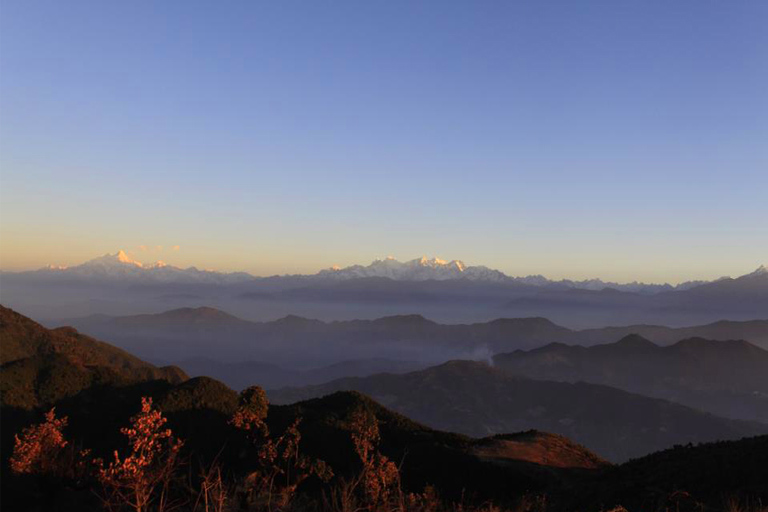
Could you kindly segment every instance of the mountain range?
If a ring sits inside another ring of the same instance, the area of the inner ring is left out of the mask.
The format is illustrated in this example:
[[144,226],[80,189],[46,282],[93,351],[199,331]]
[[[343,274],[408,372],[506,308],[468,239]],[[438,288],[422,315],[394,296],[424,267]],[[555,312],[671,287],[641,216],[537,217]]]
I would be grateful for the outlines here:
[[578,329],[627,324],[660,324],[678,327],[724,320],[742,321],[763,318],[768,310],[768,272],[764,266],[739,278],[724,278],[710,282],[692,282],[679,285],[605,282],[599,279],[580,281],[552,281],[541,276],[513,277],[487,267],[466,265],[462,262],[423,258],[404,262],[391,259],[378,260],[366,266],[358,265],[323,270],[315,274],[257,277],[244,273],[223,273],[193,268],[184,269],[161,263],[142,265],[121,251],[69,268],[56,267],[24,272],[3,272],[0,276],[4,304],[46,321],[96,314],[123,315],[158,312],[183,307],[211,306],[229,311],[245,319],[264,321],[292,314],[325,320],[373,319],[384,316],[419,314],[447,323],[474,323],[501,317],[546,317],[562,325]]
[[49,280],[62,282],[83,281],[99,281],[133,283],[183,283],[206,284],[227,284],[245,281],[253,279],[251,275],[243,272],[225,273],[208,270],[199,270],[194,267],[184,269],[166,264],[162,261],[158,261],[153,264],[147,265],[133,259],[122,249],[116,253],[104,255],[72,267],[50,265],[37,270],[17,273],[4,273],[4,276],[14,275],[22,276],[35,281],[42,281]]
[[[637,293],[652,294],[664,291],[685,290],[704,284],[709,281],[689,281],[677,285],[634,282],[628,283],[607,282],[597,278],[578,281],[566,279],[555,281],[540,275],[531,275],[523,277],[512,277],[500,271],[483,266],[470,266],[459,260],[445,260],[425,257],[401,262],[390,256],[384,259],[377,259],[367,266],[355,265],[342,268],[337,266],[322,270],[315,274],[262,278],[243,272],[225,273],[191,267],[184,269],[166,264],[162,260],[148,266],[133,259],[123,249],[113,254],[107,254],[72,267],[50,265],[39,270],[5,274],[20,274],[34,279],[87,280],[131,281],[138,282],[226,284],[283,277],[287,279],[316,280],[345,280],[367,278],[385,278],[397,281],[453,280],[458,279],[483,282],[514,283],[535,286],[582,289],[598,291],[607,288]],[[762,264],[753,274],[768,273]]]
[[[415,281],[461,279],[476,281],[522,284],[526,285],[595,290],[610,288],[634,292],[650,294],[678,289],[683,290],[705,283],[707,281],[689,281],[678,285],[662,284],[650,284],[637,282],[625,283],[606,282],[597,278],[578,281],[565,279],[556,281],[548,279],[541,275],[530,275],[523,277],[512,277],[500,271],[483,266],[469,266],[459,260],[448,261],[437,258],[429,259],[425,257],[404,262],[401,262],[390,256],[385,259],[376,260],[367,266],[355,265],[343,268],[336,266],[319,272],[315,276],[343,280],[365,278],[387,278],[398,281]],[[760,271],[766,271],[763,266]]]
[[[630,334],[638,334],[658,344],[667,345],[687,338],[698,337],[715,340],[741,339],[768,348],[768,320],[740,322],[722,321],[704,325],[682,328],[646,325],[580,330],[567,329],[544,318],[502,318],[487,322],[468,324],[441,324],[417,315],[404,315],[365,320],[327,322],[292,316],[269,322],[250,322],[211,307],[178,309],[156,314],[121,316],[98,315],[57,321],[49,325],[71,325],[91,335],[111,341],[121,347],[153,361],[171,361],[183,365],[182,359],[202,359],[225,363],[238,363],[240,368],[248,362],[276,364],[290,370],[303,370],[355,360],[385,359],[391,361],[434,364],[453,359],[471,359],[488,360],[495,354],[540,347],[554,342],[587,345],[614,342]],[[224,380],[237,388],[237,367],[229,366],[233,380]],[[198,363],[195,372],[204,371]]]

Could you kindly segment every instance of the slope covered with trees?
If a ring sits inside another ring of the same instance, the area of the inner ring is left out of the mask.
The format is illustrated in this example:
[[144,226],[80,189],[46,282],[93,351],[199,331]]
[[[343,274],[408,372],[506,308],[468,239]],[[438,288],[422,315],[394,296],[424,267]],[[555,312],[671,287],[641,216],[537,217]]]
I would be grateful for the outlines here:
[[63,398],[95,385],[124,384],[148,380],[163,379],[172,382],[180,382],[187,379],[186,373],[176,367],[158,368],[116,347],[81,334],[71,328],[47,329],[28,318],[0,305],[0,340],[2,367],[0,374],[0,399],[3,405],[27,409],[53,404]]

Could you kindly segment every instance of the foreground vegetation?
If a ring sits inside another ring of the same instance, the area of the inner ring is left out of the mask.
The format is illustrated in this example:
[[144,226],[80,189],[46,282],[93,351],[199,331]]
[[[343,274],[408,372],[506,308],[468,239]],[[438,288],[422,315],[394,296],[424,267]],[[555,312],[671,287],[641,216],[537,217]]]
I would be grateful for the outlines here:
[[[270,408],[264,390],[252,386],[238,395],[236,407],[225,423],[230,436],[209,443],[221,442],[217,453],[202,454],[168,427],[168,421],[149,396],[142,396],[136,413],[120,431],[122,442],[110,452],[103,444],[96,450],[68,437],[69,418],[50,409],[40,422],[25,427],[14,438],[13,450],[4,469],[3,510],[57,510],[157,512],[294,511],[341,512],[392,512],[487,511],[543,512],[557,510],[627,511],[606,498],[609,494],[591,494],[583,489],[570,489],[572,499],[564,500],[561,494],[532,486],[527,489],[508,482],[513,493],[497,493],[498,500],[490,499],[476,488],[449,489],[440,475],[433,475],[437,485],[428,484],[414,490],[414,479],[403,478],[403,461],[397,462],[382,452],[381,422],[374,403],[359,395],[347,394],[340,398],[351,398],[342,421],[346,438],[346,463],[336,467],[322,459],[303,451],[301,426],[304,418],[298,414],[279,418],[280,430],[269,427]],[[719,503],[701,501],[693,494],[680,490],[666,494],[665,499],[629,510],[756,512],[768,511],[761,499],[766,489],[757,487],[749,494],[722,494]],[[589,475],[573,475],[566,486],[582,483],[586,489],[593,487],[597,476],[603,483],[631,489],[637,473],[665,467],[663,462],[638,460],[618,469],[608,468]],[[198,388],[195,393],[175,396],[175,400],[204,399],[206,390]],[[697,455],[694,447],[681,447],[665,455],[673,458],[678,449]],[[764,448],[766,441],[756,437],[754,447]],[[707,453],[715,456],[719,445],[712,445]],[[462,468],[446,467],[443,471],[460,473]],[[340,443],[335,436],[324,439],[328,443]],[[443,441],[459,440],[448,435]],[[563,484],[564,473],[557,478]]]
[[[77,447],[66,438],[67,416],[57,417],[55,408],[47,412],[43,422],[26,427],[16,437],[8,466],[23,489],[17,497],[28,499],[33,495],[40,497],[45,505],[60,509],[62,495],[79,500],[80,510],[99,507],[109,511],[166,512],[177,510],[220,512],[234,510],[255,511],[319,510],[344,512],[369,511],[418,511],[496,509],[490,502],[481,507],[443,501],[435,487],[427,486],[419,493],[403,491],[399,467],[379,450],[381,439],[378,420],[372,412],[360,406],[348,416],[349,437],[354,447],[356,469],[351,475],[337,475],[325,461],[305,455],[300,450],[301,434],[298,428],[302,418],[297,418],[279,435],[272,434],[267,423],[268,401],[262,388],[251,387],[241,393],[238,406],[228,423],[246,440],[243,456],[248,468],[242,477],[236,479],[216,456],[210,464],[194,467],[191,459],[182,457],[183,442],[167,426],[167,419],[154,407],[152,397],[142,397],[140,410],[120,432],[126,437],[128,450],[122,456],[117,449],[109,461],[93,456],[91,450]],[[546,510],[546,498],[538,497],[521,500],[518,510]],[[27,503],[17,502],[9,506],[22,507]]]

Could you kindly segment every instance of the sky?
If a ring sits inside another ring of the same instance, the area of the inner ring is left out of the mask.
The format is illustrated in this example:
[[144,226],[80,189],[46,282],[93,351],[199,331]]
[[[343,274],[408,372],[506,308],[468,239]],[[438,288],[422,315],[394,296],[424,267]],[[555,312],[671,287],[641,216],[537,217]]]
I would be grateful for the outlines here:
[[52,264],[72,265],[122,248],[138,260],[266,275],[313,272],[329,266],[363,263],[389,255],[405,260],[426,255],[486,265],[513,275],[677,282],[748,273],[768,258],[768,1],[425,1],[243,2],[151,1],[111,2],[4,0],[0,4],[0,269],[17,271]]

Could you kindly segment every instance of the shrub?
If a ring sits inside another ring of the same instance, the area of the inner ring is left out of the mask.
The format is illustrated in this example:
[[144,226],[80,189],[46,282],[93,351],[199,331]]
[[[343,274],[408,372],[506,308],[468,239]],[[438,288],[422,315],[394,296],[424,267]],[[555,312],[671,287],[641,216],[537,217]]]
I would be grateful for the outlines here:
[[430,495],[412,495],[405,498],[401,490],[399,470],[395,464],[379,452],[380,434],[377,418],[371,413],[361,408],[352,412],[349,418],[352,443],[361,463],[361,469],[355,477],[339,481],[325,498],[325,508],[334,512],[358,512],[362,510],[405,510],[412,505],[416,511],[422,506],[424,511],[435,507],[436,496]]
[[242,391],[240,398],[240,404],[230,421],[232,425],[245,432],[258,448],[257,469],[246,476],[242,496],[243,505],[270,510],[276,509],[283,510],[287,508],[295,496],[298,486],[308,478],[314,475],[326,482],[334,475],[332,469],[322,460],[310,458],[300,453],[299,446],[301,436],[298,426],[302,419],[298,418],[277,438],[272,437],[264,420],[268,412],[268,402],[263,389],[254,386]]
[[126,507],[137,512],[146,512],[152,504],[156,504],[158,512],[167,509],[169,484],[178,463],[178,454],[183,443],[173,437],[171,430],[163,427],[167,421],[158,410],[153,410],[151,398],[143,397],[141,411],[131,419],[131,426],[120,431],[127,436],[132,452],[122,460],[117,451],[114,452],[114,460],[105,468],[102,460],[96,459],[97,477],[104,489],[104,506],[110,510],[118,510]]
[[393,491],[399,490],[400,486],[399,471],[396,465],[385,456],[379,452],[380,434],[377,418],[373,414],[360,410],[353,412],[351,419],[352,437],[356,452],[362,463],[361,480],[363,493],[367,503],[374,506],[380,503],[385,502],[392,496]]
[[60,470],[59,458],[68,443],[63,436],[62,429],[67,426],[68,417],[56,418],[54,408],[45,414],[45,421],[40,424],[31,426],[23,429],[21,437],[15,436],[14,450],[10,460],[10,467],[16,474],[51,474],[56,473]]

